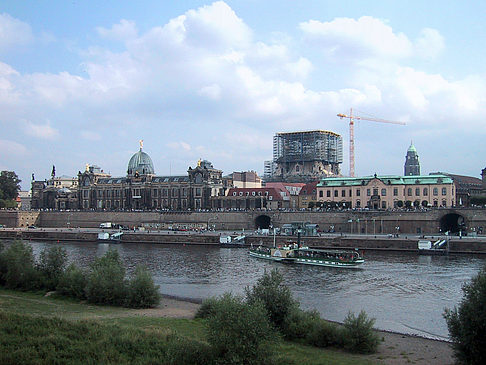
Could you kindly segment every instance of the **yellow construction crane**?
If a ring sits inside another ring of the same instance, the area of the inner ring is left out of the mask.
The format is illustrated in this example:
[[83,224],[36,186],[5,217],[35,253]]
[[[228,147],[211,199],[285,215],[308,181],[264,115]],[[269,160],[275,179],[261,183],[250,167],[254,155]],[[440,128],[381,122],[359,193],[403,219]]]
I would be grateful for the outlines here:
[[350,140],[349,147],[349,176],[354,178],[355,169],[354,146],[354,120],[364,120],[385,123],[403,125],[407,124],[403,122],[392,121],[376,118],[372,118],[364,117],[353,115],[353,110],[351,107],[349,115],[343,114],[338,114],[336,115],[342,119],[345,118],[349,118],[349,136]]

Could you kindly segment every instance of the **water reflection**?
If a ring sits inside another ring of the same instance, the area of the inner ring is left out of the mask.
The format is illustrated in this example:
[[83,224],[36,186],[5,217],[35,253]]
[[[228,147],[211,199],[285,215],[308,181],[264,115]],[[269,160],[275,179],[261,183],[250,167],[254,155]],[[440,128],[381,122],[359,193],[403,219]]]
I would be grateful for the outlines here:
[[[279,268],[287,284],[304,309],[316,309],[328,320],[342,321],[349,311],[357,313],[364,309],[371,317],[375,317],[378,328],[439,338],[447,338],[447,328],[442,314],[445,307],[452,308],[462,299],[462,284],[476,274],[486,259],[480,256],[461,256],[439,257],[421,256],[411,253],[380,253],[366,252],[366,263],[359,269],[344,269],[280,264],[249,257],[245,249],[222,249],[218,247],[151,244],[95,244],[71,242],[62,244],[68,252],[69,260],[81,266],[87,266],[97,256],[103,255],[111,246],[118,250],[130,274],[139,263],[144,265],[153,273],[155,282],[159,285],[162,293],[187,298],[202,299],[230,291],[236,294],[244,294],[244,287],[253,285],[266,269]],[[51,243],[31,242],[36,254]]]

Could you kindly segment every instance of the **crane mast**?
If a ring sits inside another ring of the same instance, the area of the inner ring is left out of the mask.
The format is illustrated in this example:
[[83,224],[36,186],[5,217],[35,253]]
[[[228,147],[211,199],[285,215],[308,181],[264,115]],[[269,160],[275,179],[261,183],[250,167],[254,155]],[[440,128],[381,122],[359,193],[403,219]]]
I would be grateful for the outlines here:
[[354,137],[354,120],[363,120],[384,123],[403,125],[407,124],[402,122],[393,121],[377,118],[370,118],[358,116],[353,115],[353,108],[350,109],[350,114],[348,115],[340,113],[336,115],[342,119],[345,118],[349,119],[349,176],[354,178],[355,174],[355,170]]

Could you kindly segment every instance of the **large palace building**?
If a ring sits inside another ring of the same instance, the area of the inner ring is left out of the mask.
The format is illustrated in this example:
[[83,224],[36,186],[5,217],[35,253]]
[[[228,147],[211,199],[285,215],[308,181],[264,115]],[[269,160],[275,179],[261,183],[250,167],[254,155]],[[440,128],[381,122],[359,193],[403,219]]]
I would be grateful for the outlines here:
[[112,210],[154,210],[158,209],[177,210],[188,210],[209,209],[211,205],[210,197],[224,195],[221,170],[215,169],[209,161],[199,161],[194,168],[189,167],[187,176],[159,176],[155,175],[153,163],[149,155],[142,151],[142,142],[140,150],[131,157],[128,164],[127,175],[123,177],[113,177],[103,172],[100,167],[87,165],[85,171],[78,173],[77,179],[70,184],[57,185],[55,175],[49,181],[32,181],[32,209],[47,209]]
[[323,178],[317,185],[317,200],[325,206],[341,206],[347,208],[361,208],[378,209],[422,207],[451,207],[456,205],[456,194],[454,182],[451,177],[441,174],[436,175],[416,176],[374,176],[346,178]]

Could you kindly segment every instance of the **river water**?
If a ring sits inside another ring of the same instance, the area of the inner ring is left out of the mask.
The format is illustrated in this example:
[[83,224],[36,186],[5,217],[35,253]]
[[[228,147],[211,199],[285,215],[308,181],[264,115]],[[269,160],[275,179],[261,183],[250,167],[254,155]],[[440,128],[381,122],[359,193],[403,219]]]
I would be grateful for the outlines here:
[[[103,255],[110,247],[116,247],[130,272],[139,264],[144,264],[153,274],[155,283],[160,286],[161,293],[184,298],[202,299],[228,292],[243,294],[245,286],[253,286],[266,270],[278,268],[283,275],[285,282],[304,309],[317,309],[325,319],[342,322],[350,310],[356,314],[363,310],[376,320],[375,326],[381,329],[439,339],[447,339],[448,333],[446,323],[442,316],[445,307],[452,308],[460,302],[463,294],[461,288],[464,282],[470,280],[486,262],[486,257],[469,255],[433,256],[420,256],[413,253],[365,252],[365,263],[359,269],[345,269],[283,264],[249,257],[246,249],[190,245],[138,244],[100,244],[81,242],[60,243],[66,248],[70,260],[80,266],[86,266],[97,256]],[[31,242],[36,254],[53,243]]]

